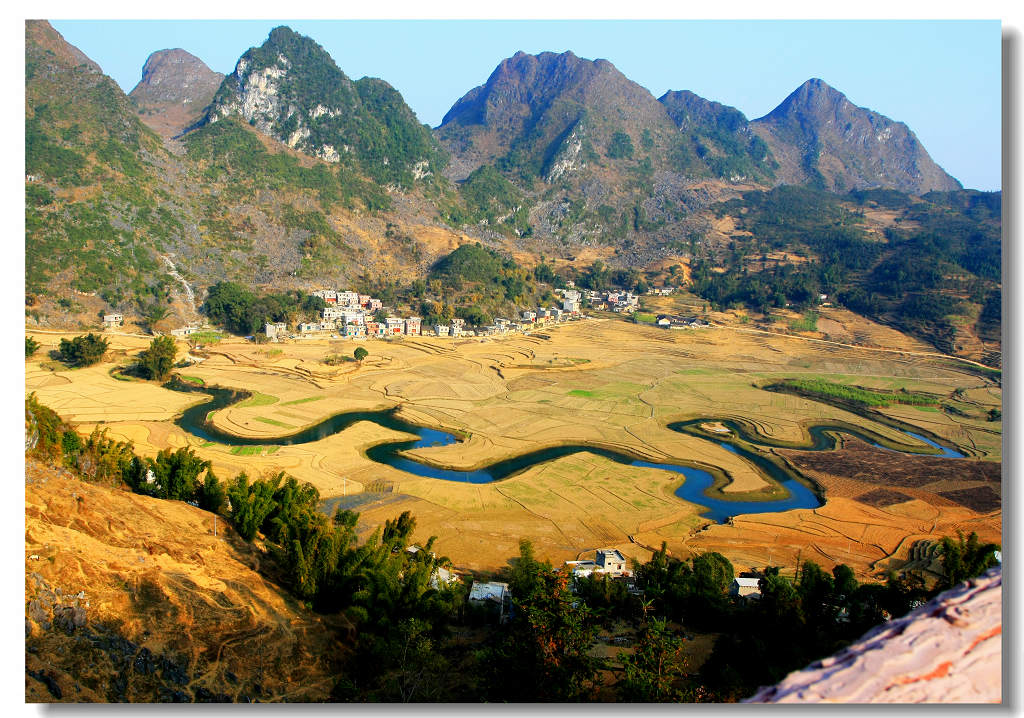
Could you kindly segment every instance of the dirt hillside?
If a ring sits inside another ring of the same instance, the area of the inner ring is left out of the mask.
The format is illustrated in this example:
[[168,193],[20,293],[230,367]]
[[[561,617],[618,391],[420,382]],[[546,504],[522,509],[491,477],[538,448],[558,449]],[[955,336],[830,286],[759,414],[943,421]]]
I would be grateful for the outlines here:
[[254,570],[260,553],[237,537],[223,521],[218,521],[218,536],[213,535],[213,515],[181,502],[163,501],[80,481],[62,470],[27,458],[25,532],[26,669],[25,700],[31,702],[317,701],[326,699],[334,683],[333,660],[344,655],[346,647],[335,639],[340,629],[302,606]]

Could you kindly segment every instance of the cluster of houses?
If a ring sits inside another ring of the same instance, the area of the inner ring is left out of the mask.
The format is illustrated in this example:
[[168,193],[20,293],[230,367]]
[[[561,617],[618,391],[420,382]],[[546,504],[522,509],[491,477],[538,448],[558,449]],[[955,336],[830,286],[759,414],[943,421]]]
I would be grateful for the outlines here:
[[358,339],[411,336],[466,337],[503,335],[528,331],[538,325],[579,318],[579,294],[563,303],[563,308],[540,308],[523,312],[520,320],[497,317],[493,324],[469,329],[464,319],[452,318],[448,323],[423,326],[423,319],[415,316],[409,317],[387,316],[381,322],[374,319],[375,313],[383,308],[382,302],[374,297],[350,291],[318,290],[310,294],[323,298],[326,305],[318,321],[299,323],[295,333],[290,332],[285,322],[265,323],[265,333],[268,339],[275,341],[285,338],[322,338],[325,334],[334,337]]
[[585,298],[591,308],[603,311],[612,311],[620,313],[633,313],[639,308],[639,297],[632,292],[623,290],[606,290],[602,291],[586,290],[580,290],[572,288],[554,290],[562,295],[563,301],[563,312],[578,313],[580,308],[580,302]]
[[668,315],[662,314],[657,316],[656,325],[663,328],[670,329],[708,328],[712,325],[705,320],[697,317],[688,316]]

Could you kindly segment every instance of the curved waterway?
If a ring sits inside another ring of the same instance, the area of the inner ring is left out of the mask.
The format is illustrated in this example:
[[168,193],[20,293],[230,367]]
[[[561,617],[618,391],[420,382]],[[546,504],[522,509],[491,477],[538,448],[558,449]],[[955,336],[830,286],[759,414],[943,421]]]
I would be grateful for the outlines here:
[[[212,399],[188,408],[174,422],[183,429],[203,439],[230,446],[256,446],[303,444],[327,438],[360,421],[369,421],[393,430],[414,435],[416,439],[385,442],[371,447],[365,452],[369,459],[417,476],[476,484],[489,483],[510,477],[536,465],[581,452],[596,454],[625,465],[654,468],[684,475],[686,479],[674,494],[685,500],[704,507],[703,517],[722,523],[739,514],[775,512],[798,508],[816,508],[824,503],[813,491],[769,460],[723,437],[713,440],[724,448],[740,455],[755,465],[760,472],[776,481],[788,492],[786,498],[763,501],[736,501],[711,498],[705,494],[715,480],[709,472],[686,464],[648,462],[621,451],[585,444],[556,446],[530,452],[469,471],[447,469],[402,455],[406,450],[448,445],[458,442],[457,437],[451,433],[412,424],[397,417],[396,410],[358,411],[341,413],[293,434],[266,438],[244,437],[220,430],[207,420],[211,413],[244,399],[248,394],[217,387],[195,386],[172,380],[167,388],[212,395]],[[693,428],[708,419],[670,424],[668,428],[708,439],[708,435]],[[822,449],[835,447],[835,439],[827,434],[836,427],[824,427]],[[747,439],[743,427],[724,421],[734,427],[734,431]],[[916,435],[911,435],[928,443],[934,443]]]

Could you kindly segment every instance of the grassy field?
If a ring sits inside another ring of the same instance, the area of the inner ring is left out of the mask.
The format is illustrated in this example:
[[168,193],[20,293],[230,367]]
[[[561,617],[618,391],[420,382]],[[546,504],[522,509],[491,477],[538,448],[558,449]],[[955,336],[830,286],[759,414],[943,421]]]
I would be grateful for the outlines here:
[[280,400],[277,397],[266,394],[262,394],[257,392],[247,399],[239,403],[238,407],[258,407],[271,405],[276,403]]
[[[711,416],[741,420],[759,435],[780,441],[805,442],[810,424],[835,420],[866,429],[899,444],[909,440],[894,428],[811,397],[766,391],[762,387],[788,379],[824,382],[881,394],[897,391],[935,395],[956,412],[896,403],[874,409],[959,447],[976,461],[1001,461],[1001,421],[988,421],[988,410],[1002,408],[1002,389],[997,383],[950,360],[879,351],[880,347],[917,351],[920,345],[885,327],[828,313],[847,332],[871,338],[872,348],[850,348],[729,328],[674,333],[617,319],[584,321],[545,330],[545,336],[519,336],[496,340],[377,342],[365,363],[347,363],[342,373],[324,373],[323,357],[340,352],[339,342],[315,341],[281,345],[281,355],[260,355],[251,343],[224,340],[215,355],[188,370],[191,379],[252,392],[252,400],[215,412],[209,419],[219,427],[271,445],[274,437],[345,411],[395,408],[404,419],[469,436],[461,444],[413,450],[410,454],[458,468],[469,468],[557,443],[593,443],[626,450],[659,462],[695,462],[718,469],[730,479],[725,492],[757,491],[767,486],[763,477],[745,460],[711,441],[667,430],[668,422]],[[907,516],[936,516],[933,533],[978,527],[998,536],[1002,515],[954,508],[939,493],[921,494],[908,503],[877,507],[877,494],[826,489],[826,506],[819,510],[743,518],[699,533],[699,510],[671,495],[683,478],[661,471],[630,468],[583,453],[533,468],[502,483],[484,486],[419,478],[369,460],[362,451],[372,443],[407,437],[365,421],[318,442],[249,453],[207,443],[180,430],[171,420],[198,398],[145,382],[118,382],[108,375],[111,363],[74,371],[51,371],[38,361],[26,361],[26,388],[86,432],[101,420],[113,436],[132,440],[138,452],[152,456],[162,448],[193,447],[223,477],[281,471],[314,484],[325,497],[356,494],[370,485],[387,489],[362,510],[367,528],[409,509],[417,516],[417,540],[437,535],[437,549],[462,567],[494,570],[517,552],[519,538],[533,538],[539,555],[560,561],[608,545],[645,559],[664,540],[675,554],[717,549],[742,567],[812,556],[824,566],[848,550],[856,570],[866,574],[880,557],[878,544],[897,557],[905,538],[931,530],[933,523],[908,523]],[[143,338],[118,338],[119,348],[131,355],[149,345]],[[941,463],[943,485],[935,491],[956,492],[957,477]],[[772,553],[776,539],[787,553]]]
[[282,406],[287,406],[300,404],[312,402],[321,400],[325,398],[322,394],[319,396],[308,397],[300,399],[284,402],[283,401]]

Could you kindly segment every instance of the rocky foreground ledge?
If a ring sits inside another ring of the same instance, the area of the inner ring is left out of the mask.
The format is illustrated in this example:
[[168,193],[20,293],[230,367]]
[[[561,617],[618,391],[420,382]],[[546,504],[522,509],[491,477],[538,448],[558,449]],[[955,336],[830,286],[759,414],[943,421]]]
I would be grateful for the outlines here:
[[793,672],[777,685],[763,688],[745,703],[908,703],[931,702],[954,703],[1001,703],[1002,567],[995,567],[982,576],[943,593],[905,616],[871,630],[861,639],[835,655],[812,664],[804,670]]

